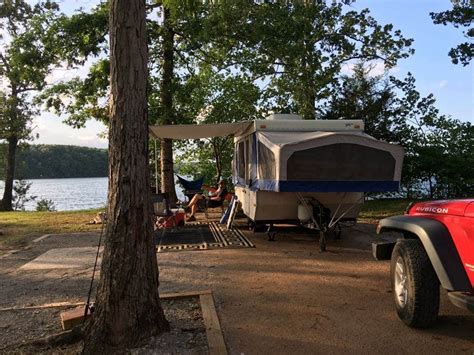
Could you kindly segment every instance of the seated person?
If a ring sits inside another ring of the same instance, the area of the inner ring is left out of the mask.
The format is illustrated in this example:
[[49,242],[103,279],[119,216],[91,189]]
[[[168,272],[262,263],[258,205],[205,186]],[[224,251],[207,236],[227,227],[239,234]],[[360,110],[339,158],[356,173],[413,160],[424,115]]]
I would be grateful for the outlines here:
[[227,193],[227,190],[225,186],[225,180],[221,179],[219,182],[218,189],[212,192],[210,192],[208,197],[206,197],[201,193],[195,194],[187,206],[187,208],[191,208],[191,216],[186,220],[191,221],[196,221],[195,215],[198,206],[198,202],[204,199],[207,199],[206,204],[207,202],[207,207],[214,208],[212,207],[217,207],[221,206],[224,198]]

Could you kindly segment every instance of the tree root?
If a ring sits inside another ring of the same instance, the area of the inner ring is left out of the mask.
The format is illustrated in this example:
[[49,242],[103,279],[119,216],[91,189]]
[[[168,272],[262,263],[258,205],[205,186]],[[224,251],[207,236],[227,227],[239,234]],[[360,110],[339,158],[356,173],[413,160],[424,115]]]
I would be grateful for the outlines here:
[[56,347],[66,345],[70,345],[78,342],[83,340],[84,334],[82,326],[76,326],[70,330],[51,335],[47,337],[35,340],[25,344],[25,346],[46,347]]

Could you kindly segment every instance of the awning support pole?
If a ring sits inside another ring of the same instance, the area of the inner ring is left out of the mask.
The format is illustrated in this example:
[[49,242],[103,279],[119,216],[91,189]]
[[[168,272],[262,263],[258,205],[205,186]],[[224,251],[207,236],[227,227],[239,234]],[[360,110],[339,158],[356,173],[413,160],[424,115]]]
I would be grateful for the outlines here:
[[157,144],[157,140],[155,137],[154,141],[155,157],[155,193],[157,194],[159,193],[159,189],[158,172],[158,157]]
[[349,208],[345,211],[336,219],[335,218],[336,214],[338,211],[343,202],[345,195],[345,193],[339,204],[336,211],[331,219],[331,220],[328,226],[328,229],[330,229],[336,225],[339,221],[357,205],[362,201],[363,203],[364,199],[364,195],[354,203],[351,204]]

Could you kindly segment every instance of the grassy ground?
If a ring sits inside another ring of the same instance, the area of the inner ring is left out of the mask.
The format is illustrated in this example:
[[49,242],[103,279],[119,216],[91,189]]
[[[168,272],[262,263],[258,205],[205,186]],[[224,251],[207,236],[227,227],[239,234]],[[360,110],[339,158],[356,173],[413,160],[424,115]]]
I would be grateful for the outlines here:
[[[100,231],[100,225],[86,225],[100,210],[95,208],[94,210],[55,212],[4,212],[0,213],[0,230],[4,234],[0,236],[0,249],[15,248],[23,246],[27,244],[33,239],[45,234],[73,232]],[[402,214],[406,207],[410,201],[406,200],[378,200],[366,202],[360,215],[360,219],[366,221],[375,222],[382,218],[393,215]]]
[[56,212],[0,212],[0,230],[3,235],[0,235],[0,249],[21,247],[25,245],[35,238],[45,234],[58,233],[75,232],[96,231],[100,230],[100,225],[87,225],[86,223],[92,220],[97,213],[102,210],[96,209],[91,210]]
[[374,200],[365,202],[362,210],[359,216],[360,219],[364,220],[373,221],[377,221],[383,218],[390,216],[403,214],[406,208],[412,200],[402,199],[397,199],[395,200],[387,199],[384,200]]

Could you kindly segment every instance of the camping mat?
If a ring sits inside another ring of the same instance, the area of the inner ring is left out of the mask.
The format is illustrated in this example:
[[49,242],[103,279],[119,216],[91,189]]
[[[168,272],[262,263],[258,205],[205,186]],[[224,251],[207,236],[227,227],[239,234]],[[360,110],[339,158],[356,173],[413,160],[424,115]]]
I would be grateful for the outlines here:
[[194,250],[205,250],[219,248],[243,248],[254,247],[254,245],[240,230],[233,228],[227,230],[226,226],[216,222],[204,223],[197,222],[195,223],[188,223],[183,227],[179,227],[159,230],[155,232],[155,241],[158,252]]

